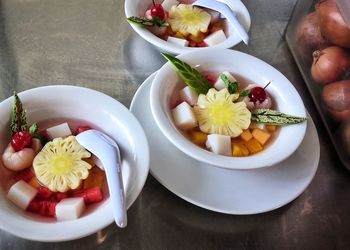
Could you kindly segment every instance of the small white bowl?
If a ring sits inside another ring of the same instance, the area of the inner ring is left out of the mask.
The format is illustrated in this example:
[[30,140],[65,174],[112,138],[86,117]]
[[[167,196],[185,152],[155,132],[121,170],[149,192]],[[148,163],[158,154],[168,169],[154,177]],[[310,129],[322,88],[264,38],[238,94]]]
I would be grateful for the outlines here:
[[[151,33],[148,29],[139,27],[135,25],[131,25],[135,32],[138,34],[144,39],[155,46],[161,51],[162,51],[177,55],[187,52],[199,50],[203,50],[205,48],[201,48],[183,47],[176,44],[170,43],[162,39]],[[137,16],[144,16],[146,11],[153,2],[150,0],[125,0],[125,11],[126,17]],[[231,1],[229,5],[232,10],[234,10],[242,26],[248,31],[251,25],[251,21],[249,13],[247,9],[244,4],[240,1]],[[239,43],[241,39],[236,33],[231,25],[227,25],[229,26],[227,32],[228,38],[223,42],[210,48],[230,48]],[[158,3],[162,1],[154,1]]]
[[[201,148],[192,143],[191,141],[184,137],[174,124],[171,112],[170,101],[174,91],[178,90],[180,79],[170,63],[168,62],[159,70],[152,84],[150,94],[150,102],[152,113],[157,124],[164,135],[179,149],[191,157],[203,162],[216,166],[229,169],[254,169],[272,166],[284,160],[288,157],[298,148],[304,137],[307,125],[305,122],[299,124],[281,127],[279,133],[274,142],[261,152],[251,156],[245,157],[231,157],[218,155]],[[302,100],[297,91],[287,78],[274,68],[268,64],[252,56],[236,51],[225,49],[209,49],[204,51],[196,51],[180,55],[178,58],[188,63],[193,67],[198,67],[198,71],[209,71],[219,73],[225,71],[242,76],[250,82],[255,83],[263,87],[269,82],[272,81],[268,88],[268,92],[273,98],[278,110],[284,113],[301,117],[306,117],[306,111]]]
[[[131,206],[141,191],[146,180],[149,170],[149,150],[148,143],[142,128],[137,120],[126,107],[111,97],[97,91],[81,87],[60,85],[35,88],[19,93],[20,97],[27,112],[28,124],[45,120],[66,119],[79,121],[84,124],[84,122],[104,132],[115,139],[121,149],[123,178],[127,208]],[[62,241],[80,238],[96,232],[114,222],[110,200],[108,196],[99,203],[88,206],[82,217],[75,220],[59,222],[52,218],[47,218],[23,211],[9,201],[6,197],[8,189],[6,184],[9,173],[0,161],[0,228],[19,237],[39,241]],[[0,149],[1,155],[9,140],[9,124],[13,100],[12,96],[0,103]]]

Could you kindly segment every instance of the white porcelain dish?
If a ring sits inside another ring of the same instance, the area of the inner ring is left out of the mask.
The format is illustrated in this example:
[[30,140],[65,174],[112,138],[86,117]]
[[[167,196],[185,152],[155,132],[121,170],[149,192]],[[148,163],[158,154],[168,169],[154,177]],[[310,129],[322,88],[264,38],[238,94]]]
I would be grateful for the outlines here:
[[[122,172],[127,208],[131,206],[141,192],[149,171],[149,149],[146,137],[142,128],[137,120],[129,110],[116,100],[104,94],[97,91],[81,87],[60,85],[35,88],[19,93],[20,97],[27,112],[29,123],[52,119],[72,119],[87,122],[110,136],[118,143],[122,158]],[[22,238],[39,241],[62,241],[80,238],[93,233],[114,222],[110,200],[108,197],[103,201],[89,208],[80,219],[69,221],[57,222],[53,219],[39,216],[20,210],[6,198],[6,191],[4,186],[8,173],[1,164],[0,169],[0,217],[0,228]],[[13,98],[11,97],[0,103],[0,132],[1,136],[0,151],[3,152],[4,148],[8,143],[9,135],[9,122]]]
[[[139,35],[144,39],[155,46],[160,50],[169,53],[178,55],[186,52],[198,50],[203,50],[203,48],[199,48],[183,47],[176,44],[170,43],[158,37],[153,34],[148,30],[134,25],[130,25],[138,35]],[[126,17],[137,16],[144,16],[146,10],[151,6],[152,2],[151,0],[125,0],[125,11]],[[236,1],[227,1],[230,8],[237,14],[237,18],[241,24],[245,29],[248,32],[250,28],[251,22],[250,16],[248,11],[244,4],[238,0]],[[242,41],[238,34],[235,31],[233,27],[229,26],[228,31],[228,38],[223,42],[212,47],[219,48],[230,48]]]
[[[229,169],[253,169],[272,166],[284,160],[292,154],[298,147],[302,141],[307,127],[307,122],[294,125],[281,127],[278,135],[270,146],[258,153],[247,157],[230,157],[215,154],[197,146],[182,135],[173,122],[170,106],[171,97],[179,88],[179,77],[168,61],[157,73],[153,81],[150,93],[150,102],[152,113],[157,125],[170,142],[186,154],[200,161],[213,165]],[[238,75],[243,77],[250,83],[254,83],[263,87],[269,82],[268,92],[272,96],[278,110],[284,113],[301,117],[306,117],[306,111],[302,100],[295,88],[289,80],[273,67],[259,59],[241,52],[225,49],[209,49],[204,52],[197,51],[181,54],[178,58],[186,62],[192,66],[196,66],[199,71],[205,71],[218,72],[228,71],[237,76]]]
[[273,167],[247,171],[241,170],[231,170],[215,167],[196,160],[183,153],[171,144],[157,127],[152,115],[149,105],[149,96],[151,84],[155,74],[153,74],[141,86],[135,95],[131,105],[131,110],[139,120],[144,128],[149,141],[157,142],[150,145],[151,173],[158,181],[176,195],[193,204],[213,211],[230,214],[253,214],[265,212],[278,208],[290,202],[300,195],[308,186],[314,177],[319,163],[320,147],[316,129],[310,116],[306,135],[299,148],[289,158]]

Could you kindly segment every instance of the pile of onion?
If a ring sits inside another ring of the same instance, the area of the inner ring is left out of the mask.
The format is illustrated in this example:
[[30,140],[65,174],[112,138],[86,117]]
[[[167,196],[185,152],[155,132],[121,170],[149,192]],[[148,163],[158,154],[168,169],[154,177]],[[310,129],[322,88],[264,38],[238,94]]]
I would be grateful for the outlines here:
[[314,51],[313,56],[313,62],[311,68],[311,74],[314,80],[320,83],[325,84],[343,79],[347,73],[350,69],[350,52],[347,50],[338,46],[332,46],[325,49],[321,50]]
[[296,29],[295,40],[296,38],[296,43],[302,52],[304,57],[308,58],[308,59],[312,57],[312,53],[317,50],[320,50],[330,45],[330,43],[322,36],[318,19],[317,12],[312,12],[302,18],[298,25]]
[[321,32],[324,38],[333,44],[347,48],[350,48],[350,28],[345,22],[336,4],[335,0],[320,0],[316,6],[316,11],[318,18],[319,23]]
[[350,80],[341,80],[343,81],[338,81],[327,85],[323,88],[322,93],[322,98],[326,109],[334,119],[339,121],[343,121],[350,117]]

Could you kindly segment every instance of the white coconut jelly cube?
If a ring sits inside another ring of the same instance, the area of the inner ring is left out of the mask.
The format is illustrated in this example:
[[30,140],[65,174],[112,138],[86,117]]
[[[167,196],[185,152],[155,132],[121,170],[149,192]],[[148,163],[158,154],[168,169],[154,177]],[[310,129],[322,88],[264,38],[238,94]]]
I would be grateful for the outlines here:
[[68,124],[69,123],[63,123],[46,129],[47,132],[51,138],[52,139],[56,138],[69,136],[73,134],[72,133]]
[[162,5],[163,9],[168,12],[169,12],[172,6],[175,6],[179,4],[180,3],[176,0],[164,0],[161,5]]
[[[214,84],[215,85],[213,85],[215,89],[220,90],[225,88],[226,86],[224,82],[221,78],[220,76],[221,74],[220,74],[217,80]],[[221,73],[227,76],[228,79],[232,82],[238,81],[227,71],[225,71]]]
[[217,154],[222,155],[228,156],[232,156],[231,143],[231,137],[226,135],[212,134],[211,134],[207,136],[206,147],[211,151]]
[[179,96],[181,100],[186,102],[192,106],[193,106],[197,103],[198,97],[197,93],[196,93],[188,86],[187,86],[179,91]]
[[23,180],[21,180],[12,185],[7,195],[8,199],[18,206],[19,207],[24,210],[26,210],[26,209],[32,200],[33,200],[37,193],[37,190]]
[[176,44],[183,47],[187,47],[189,43],[190,42],[185,39],[178,38],[169,36],[167,39],[167,41],[171,43]]
[[226,40],[226,36],[223,30],[218,30],[206,37],[203,41],[210,47],[220,43]]
[[71,220],[79,218],[85,209],[85,205],[84,200],[82,197],[76,197],[72,198],[69,198],[63,199],[56,205],[56,209],[55,211],[57,220],[62,221]]
[[194,114],[192,107],[186,102],[182,102],[182,103],[175,107],[172,111],[172,113],[175,125],[180,128],[185,130],[190,129],[197,126],[197,120]]

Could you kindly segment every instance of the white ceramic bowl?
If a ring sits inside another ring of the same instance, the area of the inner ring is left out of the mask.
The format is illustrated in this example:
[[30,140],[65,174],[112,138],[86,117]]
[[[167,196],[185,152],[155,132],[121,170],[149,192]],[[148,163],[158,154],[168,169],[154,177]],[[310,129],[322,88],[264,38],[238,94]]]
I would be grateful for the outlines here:
[[[166,41],[160,38],[153,34],[148,30],[135,25],[131,25],[135,32],[141,36],[144,39],[158,48],[159,50],[178,55],[186,52],[199,50],[203,50],[203,48],[199,48],[183,47]],[[144,16],[145,12],[153,2],[150,0],[125,0],[125,11],[126,17],[137,16]],[[227,0],[230,8],[235,11],[238,19],[243,27],[248,31],[250,27],[251,23],[249,12],[241,1]],[[241,39],[236,33],[231,25],[229,25],[227,33],[228,37],[225,41],[212,47],[213,48],[230,48],[239,43]],[[154,1],[157,2],[163,2],[161,1]]]
[[[130,207],[141,191],[146,180],[149,170],[149,147],[143,130],[139,123],[126,107],[114,99],[97,91],[85,88],[72,86],[48,86],[28,90],[18,94],[27,112],[28,123],[38,122],[49,119],[71,119],[85,121],[106,133],[116,140],[121,150],[124,187],[126,194],[126,206]],[[24,212],[6,198],[6,179],[9,173],[1,163],[0,170],[0,228],[22,238],[40,241],[59,241],[70,240],[83,237],[99,230],[114,222],[111,205],[109,197],[94,206],[90,205],[81,218],[77,220],[58,222],[54,219],[37,216],[32,213]],[[13,99],[12,96],[0,103],[0,153],[7,146],[9,139],[9,123]]]
[[[201,148],[195,145],[182,135],[173,123],[170,106],[170,100],[175,90],[179,89],[179,85],[180,79],[175,71],[168,62],[159,70],[151,86],[150,99],[151,110],[155,120],[164,135],[178,148],[186,154],[200,161],[228,169],[255,169],[274,165],[290,156],[298,147],[304,137],[306,129],[306,122],[289,126],[281,127],[280,131],[274,142],[261,152],[251,156],[245,157],[231,157],[218,155]],[[279,111],[295,116],[306,117],[306,113],[304,105],[299,95],[294,87],[287,78],[274,68],[261,60],[241,52],[225,49],[209,49],[205,51],[197,51],[184,54],[177,57],[186,62],[192,66],[197,66],[199,71],[206,71],[219,72],[228,71],[235,75],[241,75],[253,83],[263,86],[272,81],[268,88],[268,92],[273,98]]]

